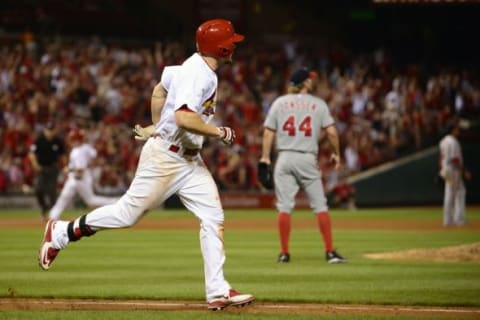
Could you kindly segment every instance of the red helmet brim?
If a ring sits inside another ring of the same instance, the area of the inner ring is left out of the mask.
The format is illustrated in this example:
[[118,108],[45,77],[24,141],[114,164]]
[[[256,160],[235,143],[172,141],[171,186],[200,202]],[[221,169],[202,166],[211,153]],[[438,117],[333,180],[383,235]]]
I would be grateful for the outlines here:
[[244,36],[240,34],[234,33],[232,37],[231,38],[231,42],[235,43],[240,42],[242,42],[243,41],[245,37]]

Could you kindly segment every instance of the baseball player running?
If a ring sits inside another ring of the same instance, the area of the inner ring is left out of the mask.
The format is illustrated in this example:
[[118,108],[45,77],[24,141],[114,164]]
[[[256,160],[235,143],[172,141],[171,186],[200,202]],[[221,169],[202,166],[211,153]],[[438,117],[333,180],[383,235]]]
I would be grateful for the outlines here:
[[85,134],[83,130],[75,129],[70,132],[68,136],[68,140],[72,146],[72,149],[69,156],[69,162],[66,171],[68,172],[67,179],[55,204],[49,212],[49,219],[58,220],[62,213],[72,202],[75,195],[79,194],[82,199],[88,206],[93,208],[114,203],[119,198],[111,197],[107,197],[99,196],[94,193],[94,185],[92,173],[90,169],[90,165],[92,161],[97,155],[97,151],[89,144],[85,142]]
[[152,119],[155,125],[154,132],[143,146],[135,176],[127,192],[114,204],[101,207],[70,222],[50,220],[46,224],[44,237],[39,254],[39,264],[43,269],[48,270],[61,249],[66,248],[69,242],[78,240],[86,236],[90,236],[103,229],[131,227],[149,210],[176,193],[188,210],[192,212],[200,221],[200,242],[204,265],[206,296],[209,309],[219,310],[232,305],[242,306],[250,303],[255,299],[253,295],[240,293],[231,287],[224,277],[223,267],[225,260],[223,235],[224,225],[224,214],[217,187],[199,153],[205,137],[218,138],[227,145],[231,145],[235,137],[234,131],[228,127],[216,127],[209,124],[215,112],[217,81],[216,69],[223,63],[231,61],[236,42],[242,42],[245,36],[235,33],[231,22],[223,19],[215,19],[204,22],[196,31],[197,52],[188,58],[178,69],[171,80],[163,107],[159,107],[157,103],[152,104]]
[[[289,245],[289,239],[291,227],[291,216],[295,203],[295,196],[301,187],[304,190],[310,202],[310,206],[316,215],[317,224],[322,235],[326,251],[326,259],[328,263],[343,263],[347,261],[333,249],[333,244],[330,218],[320,174],[317,162],[318,158],[318,146],[321,132],[323,128],[333,149],[331,160],[338,170],[340,163],[340,153],[338,133],[334,125],[334,121],[325,102],[309,93],[313,90],[315,74],[306,69],[299,69],[293,73],[290,80],[289,93],[278,98],[273,102],[265,120],[262,150],[262,156],[259,163],[271,166],[271,151],[274,140],[278,151],[278,156],[274,170],[275,193],[276,197],[278,214],[278,226],[280,238],[281,252],[278,258],[278,262],[290,262]],[[259,176],[260,181],[265,181],[264,177]]]

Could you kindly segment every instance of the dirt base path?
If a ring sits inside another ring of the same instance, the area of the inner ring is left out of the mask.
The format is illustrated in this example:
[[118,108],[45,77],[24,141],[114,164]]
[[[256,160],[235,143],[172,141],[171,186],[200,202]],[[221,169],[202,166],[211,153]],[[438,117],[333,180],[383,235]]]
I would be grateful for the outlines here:
[[[316,304],[304,303],[269,303],[257,302],[249,306],[242,308],[230,307],[222,311],[230,313],[267,314],[321,315],[366,315],[389,316],[407,316],[443,318],[480,318],[480,308],[453,307],[409,306],[363,305]],[[5,298],[0,300],[0,311],[23,310],[37,311],[50,310],[99,310],[103,311],[110,310],[116,311],[120,310],[131,311],[135,310],[162,311],[196,311],[213,312],[206,309],[206,304],[196,301],[166,301],[144,300],[101,300],[79,299],[44,299],[22,298]]]

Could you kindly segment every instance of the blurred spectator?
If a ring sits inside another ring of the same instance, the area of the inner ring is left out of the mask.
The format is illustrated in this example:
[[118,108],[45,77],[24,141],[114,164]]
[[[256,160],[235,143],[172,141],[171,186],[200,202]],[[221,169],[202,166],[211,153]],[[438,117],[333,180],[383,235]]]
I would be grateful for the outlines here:
[[[233,65],[225,66],[218,70],[221,75],[217,95],[218,112],[216,121],[234,128],[237,132],[238,158],[235,163],[238,181],[233,186],[227,178],[231,173],[232,164],[218,164],[219,147],[212,143],[203,150],[205,162],[226,181],[222,189],[227,190],[260,190],[252,161],[260,156],[262,122],[273,100],[284,93],[291,70],[298,66],[319,66],[319,82],[316,94],[326,101],[335,119],[349,175],[403,155],[436,144],[448,119],[454,116],[477,116],[480,112],[480,91],[478,74],[471,70],[447,68],[431,71],[420,65],[393,65],[388,53],[381,49],[362,55],[353,55],[341,46],[314,48],[308,48],[298,39],[280,44],[266,43],[239,48]],[[135,170],[139,149],[130,135],[132,124],[150,122],[150,95],[165,65],[180,64],[187,55],[187,48],[179,42],[163,42],[128,44],[99,38],[66,40],[61,38],[52,40],[26,32],[23,38],[10,45],[3,45],[0,51],[0,191],[28,190],[25,186],[33,186],[31,164],[24,159],[34,138],[33,133],[41,129],[50,118],[56,121],[59,135],[64,135],[74,126],[88,127],[88,134],[109,167],[105,167],[107,177],[118,174],[119,186],[128,184]],[[102,184],[116,185],[115,179],[103,178]]]
[[123,180],[120,173],[115,165],[100,162],[96,164],[96,168],[98,168],[97,173],[101,173],[99,176],[94,174],[94,179],[95,183],[94,188],[95,193],[105,196],[117,196],[124,193],[128,187]]
[[348,141],[347,139],[347,144],[344,150],[344,156],[346,169],[348,173],[355,173],[359,171],[360,169],[359,153],[358,152],[357,142],[355,138],[351,136],[351,137]]

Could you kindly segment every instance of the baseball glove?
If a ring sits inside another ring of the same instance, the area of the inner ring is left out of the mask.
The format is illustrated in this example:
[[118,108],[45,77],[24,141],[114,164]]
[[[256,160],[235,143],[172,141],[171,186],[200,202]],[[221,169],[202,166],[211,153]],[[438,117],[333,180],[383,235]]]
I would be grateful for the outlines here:
[[260,182],[265,188],[269,190],[273,189],[273,180],[272,169],[271,165],[268,164],[263,162],[259,162],[258,164],[257,171],[258,179]]

